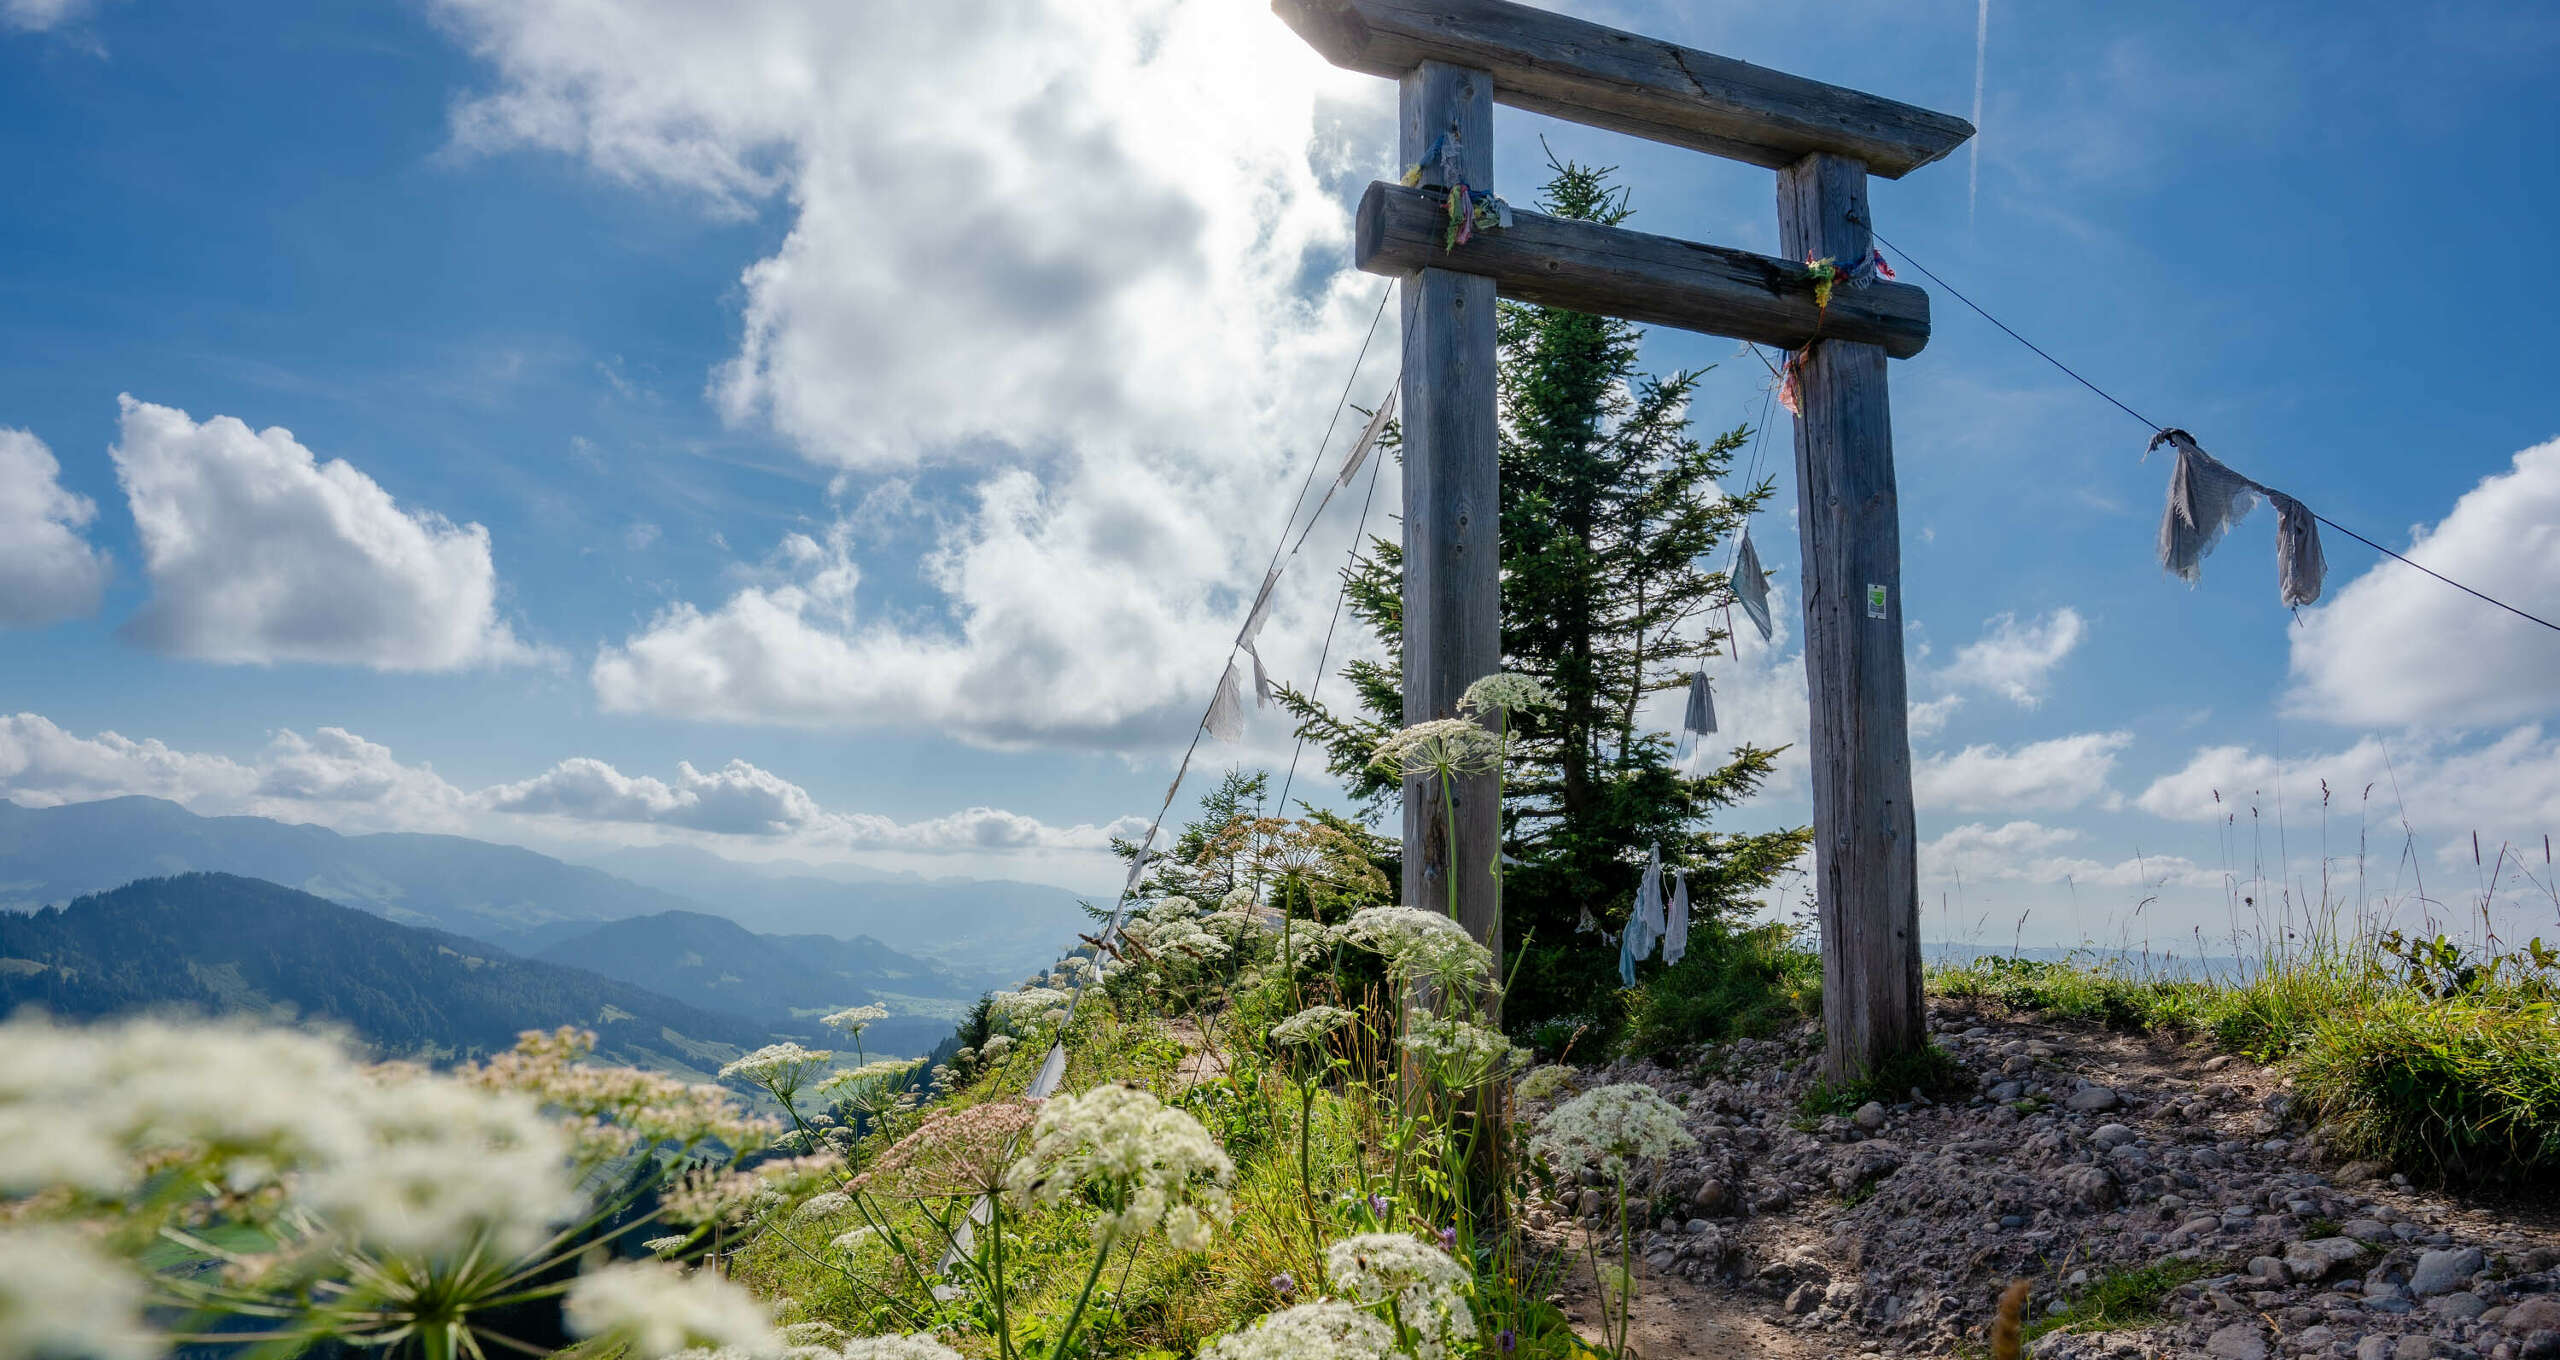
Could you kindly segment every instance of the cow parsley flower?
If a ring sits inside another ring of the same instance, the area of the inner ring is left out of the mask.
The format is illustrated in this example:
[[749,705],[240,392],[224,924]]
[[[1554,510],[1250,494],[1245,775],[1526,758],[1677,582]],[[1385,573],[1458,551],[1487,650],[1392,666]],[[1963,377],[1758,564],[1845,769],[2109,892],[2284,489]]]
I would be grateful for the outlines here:
[[336,1232],[371,1249],[417,1260],[440,1259],[491,1248],[506,1256],[531,1250],[586,1204],[567,1174],[572,1149],[568,1138],[527,1096],[478,1090],[444,1077],[425,1077],[370,1085],[351,1105],[363,1131],[362,1151],[305,1169],[292,1186],[292,1198]]
[[1531,1101],[1546,1101],[1560,1094],[1569,1087],[1575,1075],[1574,1069],[1563,1063],[1552,1063],[1536,1067],[1522,1076],[1517,1084],[1517,1092],[1521,1099]]
[[1454,920],[1440,913],[1399,906],[1363,908],[1336,929],[1343,940],[1381,955],[1391,971],[1406,981],[1429,980],[1454,988],[1467,984],[1482,985],[1490,980],[1493,967],[1492,953]]
[[1353,1306],[1339,1301],[1322,1301],[1290,1307],[1257,1320],[1248,1328],[1217,1339],[1200,1351],[1200,1360],[1389,1360],[1394,1353],[1394,1333],[1383,1321]]
[[1644,1083],[1621,1083],[1593,1089],[1556,1108],[1537,1123],[1538,1132],[1532,1141],[1532,1153],[1548,1156],[1569,1167],[1595,1164],[1614,1176],[1630,1162],[1652,1162],[1698,1144],[1683,1126],[1681,1112]]
[[1005,1184],[1005,1172],[1038,1115],[1039,1105],[1026,1100],[989,1101],[957,1112],[938,1111],[878,1156],[849,1186],[854,1192],[914,1199],[941,1199],[995,1192]]
[[990,1037],[983,1046],[980,1051],[984,1060],[991,1063],[1000,1061],[1015,1047],[1016,1041],[1011,1035],[997,1034]]
[[808,1049],[794,1042],[783,1042],[761,1048],[727,1064],[718,1073],[722,1080],[741,1078],[768,1091],[778,1101],[788,1108],[801,1088],[820,1072],[830,1067],[834,1056],[832,1051]]
[[843,1009],[822,1018],[821,1023],[850,1035],[857,1035],[870,1024],[888,1018],[890,1013],[886,1008],[874,1003]]
[[1042,985],[991,994],[989,1015],[992,1022],[1018,1035],[1026,1036],[1041,1029],[1064,1024],[1072,998],[1067,992]]
[[1471,718],[1431,719],[1401,729],[1378,744],[1370,762],[1373,767],[1408,778],[1421,777],[1448,779],[1463,775],[1490,774],[1498,768],[1506,752],[1506,740]]
[[776,1355],[786,1344],[773,1327],[765,1304],[745,1288],[711,1272],[686,1272],[658,1262],[626,1262],[609,1265],[580,1277],[568,1289],[564,1310],[569,1329],[581,1336],[613,1338],[624,1343],[638,1360],[656,1360],[691,1348],[734,1349],[750,1355]]
[[1505,715],[1554,706],[1556,701],[1544,685],[1532,676],[1512,672],[1500,672],[1480,678],[1470,685],[1459,700],[1461,712],[1497,711]]
[[1355,1018],[1350,1011],[1328,1005],[1314,1005],[1306,1008],[1274,1024],[1268,1034],[1274,1044],[1284,1047],[1312,1046],[1320,1043],[1327,1037],[1350,1023]]
[[131,1271],[94,1249],[83,1236],[67,1228],[52,1226],[0,1227],[0,1357],[75,1360],[154,1360],[167,1344],[143,1324],[144,1288]]
[[1463,1292],[1471,1282],[1468,1271],[1450,1255],[1407,1235],[1371,1232],[1334,1243],[1327,1248],[1327,1275],[1334,1286],[1354,1301],[1371,1307],[1393,1301],[1398,1322],[1411,1333],[1418,1360],[1441,1360],[1452,1342],[1473,1339],[1478,1328]]
[[1515,1048],[1500,1031],[1454,1017],[1441,1018],[1419,1009],[1408,1011],[1402,1041],[1402,1047],[1431,1078],[1451,1088],[1473,1088],[1529,1060],[1528,1050]]
[[1129,1087],[1105,1084],[1078,1096],[1053,1097],[1042,1106],[1028,1149],[1004,1174],[1008,1197],[1018,1208],[1092,1200],[1103,1210],[1094,1230],[1104,1248],[1162,1225],[1178,1251],[1204,1248],[1212,1225],[1229,1219],[1234,1165],[1223,1150],[1192,1115],[1163,1106],[1152,1094]]

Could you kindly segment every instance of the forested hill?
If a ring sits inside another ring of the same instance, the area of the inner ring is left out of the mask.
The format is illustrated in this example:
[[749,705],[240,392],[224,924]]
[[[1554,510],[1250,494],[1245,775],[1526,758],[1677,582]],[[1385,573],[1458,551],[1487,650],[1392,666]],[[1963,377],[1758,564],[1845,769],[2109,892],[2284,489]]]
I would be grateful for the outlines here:
[[704,1009],[575,967],[522,959],[460,936],[401,925],[276,884],[227,874],[196,873],[144,880],[31,914],[0,913],[0,1013],[32,1004],[65,1019],[164,1009],[323,1022],[342,1026],[386,1056],[446,1059],[505,1049],[521,1031],[573,1024],[597,1030],[604,1054],[639,1065],[702,1074],[786,1028]]
[[720,917],[694,912],[670,912],[606,923],[538,952],[536,958],[599,972],[696,1005],[781,1026],[809,1026],[815,1017],[853,1004],[880,1003],[892,1017],[874,1024],[864,1036],[865,1051],[874,1056],[916,1056],[926,1053],[951,1032],[977,995],[936,966],[897,952],[867,936],[846,940],[824,935],[782,936],[757,934]]

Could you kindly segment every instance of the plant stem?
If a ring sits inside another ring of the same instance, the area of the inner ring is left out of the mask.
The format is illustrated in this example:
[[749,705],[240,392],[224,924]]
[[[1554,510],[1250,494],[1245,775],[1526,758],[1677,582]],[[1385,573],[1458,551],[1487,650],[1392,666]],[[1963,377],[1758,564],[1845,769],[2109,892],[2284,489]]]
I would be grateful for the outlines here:
[[1096,1253],[1093,1266],[1050,1354],[1049,1360],[1064,1360],[1108,1255],[1110,1249],[1108,1243]]
[[1621,1353],[1625,1350],[1629,1328],[1629,1304],[1633,1290],[1632,1265],[1632,1236],[1627,1214],[1626,1182],[1625,1171],[1622,1164],[1617,1171],[1616,1180],[1618,1218],[1621,1230],[1621,1273],[1619,1279],[1619,1312],[1616,1347]]
[[1454,771],[1444,771],[1440,778],[1444,809],[1444,822],[1447,838],[1447,847],[1444,860],[1448,877],[1446,885],[1449,917],[1454,920],[1459,917],[1456,875],[1458,864],[1457,831],[1454,812]]

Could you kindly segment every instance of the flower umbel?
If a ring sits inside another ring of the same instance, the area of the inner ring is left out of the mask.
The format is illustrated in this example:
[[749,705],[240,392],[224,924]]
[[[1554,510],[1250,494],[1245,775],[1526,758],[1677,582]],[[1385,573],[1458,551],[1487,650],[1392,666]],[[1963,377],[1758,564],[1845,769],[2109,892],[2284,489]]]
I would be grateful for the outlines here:
[[1393,1302],[1398,1322],[1409,1332],[1418,1360],[1437,1360],[1447,1354],[1450,1342],[1475,1338],[1478,1326],[1462,1292],[1470,1282],[1468,1271],[1451,1256],[1413,1237],[1392,1233],[1370,1233],[1335,1242],[1327,1248],[1327,1277],[1353,1301],[1372,1306]]
[[1211,1223],[1224,1223],[1231,1214],[1229,1191],[1235,1167],[1224,1151],[1192,1115],[1166,1107],[1147,1091],[1107,1084],[1077,1096],[1053,1097],[1042,1106],[1027,1152],[1004,1173],[1008,1199],[1020,1209],[1090,1197],[1103,1211],[1094,1231],[1105,1247],[1161,1225],[1176,1250],[1197,1251],[1208,1245]]
[[1553,1157],[1570,1167],[1594,1163],[1614,1175],[1631,1162],[1652,1162],[1696,1144],[1696,1139],[1684,1129],[1680,1110],[1642,1083],[1621,1083],[1597,1088],[1561,1105],[1540,1120],[1532,1151]]
[[1433,719],[1401,729],[1380,743],[1370,763],[1376,768],[1408,778],[1423,777],[1442,779],[1495,772],[1505,753],[1506,741],[1471,718]]

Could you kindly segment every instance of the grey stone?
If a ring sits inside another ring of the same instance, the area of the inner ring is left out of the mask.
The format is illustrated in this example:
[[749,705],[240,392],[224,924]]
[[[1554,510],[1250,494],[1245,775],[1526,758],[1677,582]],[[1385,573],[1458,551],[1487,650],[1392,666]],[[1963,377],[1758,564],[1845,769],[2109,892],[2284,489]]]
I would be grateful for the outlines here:
[[2545,1328],[2532,1331],[2524,1336],[2518,1351],[2520,1360],[2560,1360],[2560,1328]]
[[2368,1335],[2359,1340],[2355,1353],[2357,1360],[2391,1360],[2394,1339],[2388,1336]]
[[2067,1109],[2088,1113],[2102,1112],[2118,1108],[2122,1102],[2120,1095],[2110,1087],[2093,1085],[2076,1091],[2066,1098],[2063,1103]]
[[1886,1112],[1881,1102],[1869,1101],[1857,1109],[1852,1116],[1852,1122],[1862,1130],[1873,1132],[1882,1128],[1886,1121]]
[[2396,1342],[2391,1353],[2393,1360],[2432,1360],[2436,1353],[2436,1348],[2432,1338],[2421,1334],[2403,1334]]
[[2285,1264],[2295,1279],[2319,1282],[2362,1257],[2366,1249],[2361,1244],[2347,1237],[2330,1237],[2290,1243],[2284,1251]]
[[2290,1271],[2284,1262],[2277,1257],[2261,1255],[2250,1259],[2247,1265],[2247,1274],[2279,1286],[2290,1283]]
[[2526,1298],[2509,1309],[2501,1324],[2511,1332],[2526,1333],[2541,1330],[2560,1331],[2560,1295],[2542,1294]]
[[2360,1160],[2347,1163],[2336,1172],[2333,1178],[2338,1185],[2352,1185],[2383,1178],[2388,1172],[2388,1166],[2380,1161]]
[[2208,1354],[2220,1360],[2268,1360],[2269,1347],[2258,1326],[2250,1323],[2233,1323],[2220,1328],[2211,1334],[2205,1348]]
[[1825,1291],[1823,1287],[1808,1282],[1798,1286],[1785,1298],[1784,1307],[1789,1313],[1798,1314],[1808,1313],[1821,1305]]
[[2089,1136],[2092,1144],[2102,1149],[2111,1149],[2136,1141],[2138,1134],[2126,1124],[2112,1122],[2100,1126]]
[[1988,1089],[1986,1096],[1995,1102],[2006,1103],[2018,1100],[2024,1093],[2024,1086],[2021,1082],[2010,1080],[1997,1083]]
[[1693,1208],[1702,1215],[1719,1216],[1729,1212],[1732,1206],[1732,1195],[1725,1182],[1719,1179],[1709,1178],[1700,1185],[1692,1200]]
[[2429,1310],[2440,1317],[2455,1321],[2471,1321],[2479,1318],[2490,1306],[2487,1300],[2475,1293],[2459,1292],[2438,1297],[2431,1302]]
[[2422,1252],[2409,1280],[2410,1292],[2421,1298],[2450,1293],[2466,1287],[2470,1277],[2485,1268],[2485,1255],[2477,1248],[2450,1248]]

